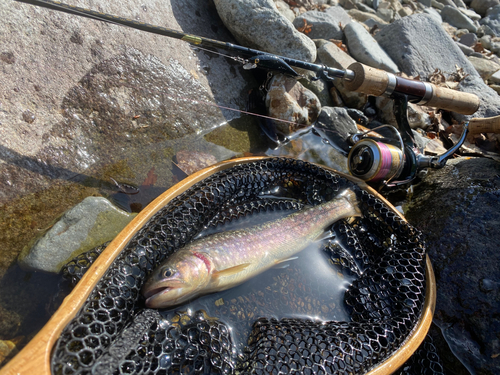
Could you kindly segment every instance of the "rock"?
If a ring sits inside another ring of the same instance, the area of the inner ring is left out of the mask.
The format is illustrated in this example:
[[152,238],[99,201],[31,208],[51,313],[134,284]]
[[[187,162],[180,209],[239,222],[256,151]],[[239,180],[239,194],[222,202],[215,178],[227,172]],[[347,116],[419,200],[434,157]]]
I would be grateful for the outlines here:
[[443,9],[445,5],[441,3],[436,0],[431,0],[432,7],[434,7],[434,8],[442,10]]
[[431,7],[432,5],[432,1],[430,0],[418,0],[419,2],[420,3],[427,7]]
[[457,45],[466,56],[469,56],[474,54],[475,53],[474,49],[459,42],[456,42]]
[[439,3],[443,4],[445,6],[450,6],[454,8],[457,8],[457,6],[454,2],[453,0],[435,0]]
[[469,56],[468,59],[473,65],[476,70],[484,80],[488,80],[493,74],[500,70],[500,65],[490,60],[483,58],[473,57],[475,56]]
[[[325,42],[318,49],[318,56],[322,62],[328,66],[339,69],[346,69],[353,63],[357,61],[343,51],[336,45],[330,42]],[[360,109],[366,104],[367,98],[365,94],[355,92],[345,89],[342,80],[337,78],[333,80],[333,84],[340,94],[343,102],[349,107]]]
[[0,340],[0,365],[8,358],[10,358],[14,356],[14,355],[18,353],[18,350],[16,346],[17,344],[16,340]]
[[118,209],[111,204],[107,199],[100,197],[88,197],[79,204],[67,212],[63,216],[42,238],[38,240],[32,248],[23,250],[19,258],[20,265],[25,268],[49,272],[58,273],[63,265],[76,256],[95,247],[113,239],[132,219],[134,215]]
[[474,47],[477,43],[478,42],[478,38],[476,34],[472,33],[468,33],[461,36],[459,41],[460,43],[469,47]]
[[478,29],[476,33],[479,38],[480,38],[486,35],[493,36],[495,36],[496,35],[493,29],[490,27],[486,25],[481,25]]
[[295,19],[295,14],[290,8],[288,4],[282,0],[276,0],[275,3],[276,7],[281,14],[291,22]]
[[19,313],[12,311],[6,309],[0,306],[0,338],[15,337],[18,333],[21,326],[22,318]]
[[378,8],[377,12],[376,13],[381,19],[388,23],[389,23],[393,20],[394,16],[394,12],[392,9],[386,8]]
[[459,10],[473,21],[479,21],[482,17],[478,14],[472,10],[470,9],[459,8]]
[[466,9],[467,7],[463,0],[453,0],[453,1],[458,8]]
[[323,107],[316,122],[315,127],[322,129],[326,135],[328,135],[330,142],[331,142],[339,147],[347,153],[351,147],[346,141],[348,137],[358,132],[356,123],[349,114],[346,108],[332,107]]
[[500,0],[472,0],[470,6],[474,11],[483,16],[485,16],[489,8],[496,7],[494,6],[500,5]]
[[340,24],[342,28],[349,23],[353,21],[352,20],[348,13],[341,7],[339,6],[333,6],[329,8],[324,12],[334,19],[335,24]]
[[438,23],[442,23],[442,18],[439,12],[433,8],[426,8],[423,12],[434,18]]
[[[334,17],[327,13],[318,11],[308,11],[295,18],[293,24],[298,30],[305,25],[311,26],[311,30],[307,34],[307,36],[313,39],[331,39],[342,40],[343,36],[343,33],[339,23]],[[338,8],[343,10],[341,7],[336,7]]]
[[447,22],[456,27],[460,28],[464,28],[472,32],[476,32],[477,28],[474,24],[474,22],[457,8],[446,5],[441,12],[441,16],[444,22]]
[[494,31],[495,35],[496,36],[500,36],[500,5],[498,5],[489,10],[488,15],[478,22],[482,25],[487,26],[492,30]]
[[399,10],[398,14],[402,17],[405,17],[410,15],[414,13],[413,12],[409,7],[403,7]]
[[316,75],[314,73],[310,73],[310,78],[300,79],[302,80],[298,81],[306,88],[313,92],[317,97],[321,105],[321,107],[326,106],[332,106],[333,104],[332,98],[330,93],[330,89],[331,85],[329,81],[327,82],[323,79],[313,80],[311,78],[315,78]]
[[[490,117],[500,114],[500,99],[496,93],[486,85],[473,66],[467,59],[452,39],[434,19],[424,14],[416,14],[399,20],[387,26],[375,36],[380,45],[400,68],[405,73],[411,76],[427,77],[437,69],[449,74],[456,71],[456,66],[461,67],[468,76],[458,85],[462,91],[470,92],[480,96],[480,108],[473,116],[478,117]],[[454,114],[457,119],[464,119],[460,114]]]
[[349,16],[353,19],[361,23],[371,19],[373,19],[378,26],[380,27],[386,25],[388,23],[379,17],[370,13],[363,12],[356,9],[352,9],[348,11]]
[[291,134],[297,130],[302,126],[312,124],[317,118],[321,109],[321,105],[318,99],[314,93],[304,87],[301,83],[290,77],[280,74],[276,74],[273,78],[266,97],[266,105],[269,112],[269,116],[287,121],[287,122],[276,121],[277,129],[280,133],[287,135]]
[[[494,358],[500,351],[500,324],[497,317],[500,313],[500,279],[498,274],[500,233],[497,229],[500,222],[500,163],[486,158],[459,158],[450,160],[443,169],[431,170],[421,184],[415,186],[412,198],[405,210],[405,216],[410,223],[422,231],[435,272],[437,287],[437,301],[434,321],[441,329],[453,352],[468,369],[470,373],[485,374],[500,374],[500,364]],[[438,353],[444,348],[438,347]]]
[[361,3],[357,3],[357,5],[356,5],[358,10],[368,13],[376,14],[376,11],[372,8],[365,4]]
[[318,49],[317,53],[322,63],[326,64],[327,66],[332,67],[338,69],[346,69],[352,64],[356,62],[356,60],[346,53],[335,44],[326,40]]
[[500,94],[500,85],[498,84],[492,84],[488,86],[493,89],[493,90],[499,94]]
[[[314,62],[316,58],[316,49],[313,41],[304,34],[296,30],[292,23],[280,14],[272,0],[214,0],[219,15],[226,26],[231,32],[240,44],[253,48],[279,55],[290,57],[309,62]],[[282,42],[286,39],[286,43]]]
[[[427,129],[432,123],[429,116],[428,112],[418,105],[412,103],[408,103],[408,108],[407,113],[408,123],[412,129]],[[394,102],[393,100],[383,96],[381,96],[376,98],[376,105],[380,112],[380,117],[386,122],[384,123],[392,124],[396,126],[397,122],[394,111]]]
[[361,24],[353,22],[347,25],[344,29],[350,54],[358,61],[367,65],[394,73],[399,71],[398,67],[370,34]]
[[202,169],[210,166],[217,163],[217,159],[213,155],[206,153],[197,151],[187,150],[180,150],[175,156],[176,160],[176,164],[186,175],[190,175]]
[[489,77],[488,81],[491,83],[498,84],[500,84],[500,71],[497,71]]

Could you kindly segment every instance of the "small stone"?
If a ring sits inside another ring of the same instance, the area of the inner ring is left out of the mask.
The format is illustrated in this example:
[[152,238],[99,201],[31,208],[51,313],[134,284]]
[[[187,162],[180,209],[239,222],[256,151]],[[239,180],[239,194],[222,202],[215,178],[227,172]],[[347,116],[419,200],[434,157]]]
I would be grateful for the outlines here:
[[442,10],[443,9],[445,5],[441,3],[436,0],[431,0],[432,7],[434,7],[434,8]]
[[469,56],[468,58],[482,78],[485,80],[489,79],[492,75],[500,70],[500,65],[490,60],[482,58],[478,58],[473,56]]
[[357,133],[358,129],[356,123],[349,114],[347,108],[331,107],[323,107],[316,122],[315,127],[330,130],[326,133],[332,138],[331,141],[336,145],[343,149],[343,150],[348,153],[350,145],[346,141],[350,135]]
[[477,43],[478,42],[478,38],[476,34],[472,33],[468,33],[461,36],[459,41],[460,43],[469,47],[474,47]]
[[16,60],[14,54],[11,52],[3,52],[1,53],[0,54],[0,61],[1,61],[7,64],[14,64]]
[[402,17],[404,17],[409,16],[413,14],[413,11],[408,7],[403,7],[403,8],[399,10],[398,14]]
[[41,238],[35,243],[31,249],[27,248],[19,255],[19,263],[24,268],[49,272],[58,273],[63,265],[76,256],[95,247],[113,239],[132,219],[135,215],[118,209],[103,197],[87,197],[80,203],[65,213],[59,221]]
[[189,150],[180,150],[175,156],[176,160],[176,164],[182,171],[188,175],[190,175],[202,169],[210,166],[217,163],[217,159],[213,155],[206,153],[197,151]]
[[447,22],[456,27],[460,28],[464,28],[472,32],[476,32],[477,28],[472,20],[460,11],[458,8],[447,5],[441,10],[441,15],[444,22]]
[[436,9],[432,8],[426,8],[423,12],[434,18],[437,22],[442,23],[442,18],[440,14]]
[[392,9],[384,8],[379,8],[377,11],[377,16],[378,16],[385,21],[385,22],[390,23],[394,17],[394,12]]
[[479,21],[480,25],[485,25],[489,27],[495,34],[495,36],[500,36],[500,5],[498,5],[489,10],[488,15]]
[[474,11],[483,16],[487,13],[488,9],[496,6],[500,4],[500,0],[472,0],[470,6]]
[[376,14],[376,11],[372,8],[365,4],[361,3],[357,3],[357,9],[359,9],[361,11],[368,13]]
[[498,84],[492,84],[488,86],[495,91],[499,94],[500,94],[500,85]]
[[289,135],[299,129],[300,127],[310,125],[316,120],[321,109],[321,105],[319,100],[314,93],[306,88],[299,82],[293,78],[280,74],[276,74],[272,80],[266,98],[266,105],[269,111],[269,116],[279,119],[286,120],[287,122],[276,121],[276,127],[279,132],[285,135]]
[[462,0],[453,0],[453,1],[458,8],[461,8],[466,9],[467,7],[464,1]]
[[459,8],[459,10],[463,13],[468,17],[474,21],[479,21],[481,18],[481,16],[472,10],[470,9]]
[[295,18],[295,14],[290,8],[290,7],[285,1],[281,0],[275,0],[275,4],[279,12],[287,19],[292,23]]
[[488,78],[489,83],[498,84],[500,84],[500,71],[498,71],[496,72],[490,76],[489,80]]
[[445,6],[450,6],[454,8],[456,8],[457,7],[453,0],[435,0],[438,2],[444,5]]
[[459,42],[456,42],[457,45],[466,56],[470,56],[471,55],[475,52],[474,49]]
[[399,71],[398,67],[370,34],[361,24],[353,22],[347,25],[344,29],[350,53],[358,61],[367,65],[394,73]]
[[309,11],[295,18],[293,25],[300,31],[304,27],[310,27],[310,30],[306,34],[309,38],[316,39],[320,38],[325,39],[332,39],[341,40],[343,37],[343,33],[341,27],[334,17],[330,16],[328,13],[316,11]]
[[494,31],[487,25],[481,25],[478,29],[476,33],[479,38],[480,38],[486,35],[490,36],[494,36],[496,35]]
[[[351,64],[357,61],[338,47],[338,46],[331,42],[322,43],[318,50],[318,56],[322,62],[328,66],[339,69],[347,69]],[[336,99],[337,93],[340,94],[342,100],[348,107],[361,109],[367,103],[367,96],[364,94],[347,90],[344,86],[342,80],[337,78],[332,81],[336,89],[336,90],[330,92],[335,103],[339,104],[340,102]]]
[[30,124],[34,122],[36,118],[34,113],[29,110],[27,110],[23,112],[22,117],[24,121]]
[[363,12],[356,9],[352,9],[348,11],[349,16],[353,19],[359,22],[364,22],[370,19],[373,19],[379,27],[383,26],[388,24],[388,23],[379,17],[370,13]]
[[426,6],[427,7],[431,7],[432,5],[432,1],[430,0],[418,0],[419,2],[420,3]]

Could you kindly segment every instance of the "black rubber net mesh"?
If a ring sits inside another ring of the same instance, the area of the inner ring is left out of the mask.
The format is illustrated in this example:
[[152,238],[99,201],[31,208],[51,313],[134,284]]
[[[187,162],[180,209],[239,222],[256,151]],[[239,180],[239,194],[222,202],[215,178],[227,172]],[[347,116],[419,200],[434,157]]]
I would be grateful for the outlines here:
[[[402,345],[417,323],[423,306],[425,290],[425,250],[419,232],[398,217],[378,199],[351,182],[326,169],[304,162],[291,159],[273,158],[240,165],[215,174],[198,183],[164,207],[140,229],[103,276],[77,315],[63,331],[53,350],[52,359],[52,373],[59,374],[113,373],[118,374],[304,374],[365,373],[385,360]],[[167,321],[155,310],[145,309],[140,290],[144,281],[157,264],[192,240],[203,228],[264,210],[297,210],[306,205],[316,205],[332,199],[347,187],[356,192],[364,216],[353,221],[341,220],[330,227],[336,238],[323,245],[332,262],[358,276],[345,293],[345,302],[351,314],[351,322],[342,322],[292,318],[276,319],[261,317],[255,320],[244,355],[236,355],[230,331],[223,320],[208,316],[203,310],[189,314],[180,312]],[[102,248],[89,255],[84,254],[68,264],[64,271],[67,277],[76,282]]]

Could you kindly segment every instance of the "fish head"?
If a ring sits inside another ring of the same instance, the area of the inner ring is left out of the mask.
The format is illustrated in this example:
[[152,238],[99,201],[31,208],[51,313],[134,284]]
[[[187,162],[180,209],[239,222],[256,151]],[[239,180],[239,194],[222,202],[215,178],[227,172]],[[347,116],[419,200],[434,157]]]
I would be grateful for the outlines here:
[[208,283],[210,279],[209,267],[206,259],[188,252],[179,251],[179,252],[170,257],[158,267],[157,267],[146,281],[142,289],[142,293],[146,300],[145,304],[149,308],[166,308],[181,304],[196,296]]

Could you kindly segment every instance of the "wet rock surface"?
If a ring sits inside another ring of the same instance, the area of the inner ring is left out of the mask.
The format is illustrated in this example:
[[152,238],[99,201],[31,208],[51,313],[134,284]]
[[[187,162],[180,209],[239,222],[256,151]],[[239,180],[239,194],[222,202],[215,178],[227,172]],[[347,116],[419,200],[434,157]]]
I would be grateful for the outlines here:
[[135,216],[116,208],[107,199],[100,197],[88,197],[64,214],[62,218],[40,239],[34,245],[31,249],[26,248],[24,252],[20,255],[18,260],[20,265],[27,269],[58,273],[63,265],[73,258],[82,253],[113,239]]
[[498,270],[500,259],[498,248],[500,238],[497,228],[500,218],[500,164],[493,160],[460,158],[448,162],[443,169],[431,172],[416,189],[405,214],[410,223],[418,227],[425,236],[429,252],[436,275],[437,287],[437,303],[434,321],[440,327],[447,342],[455,354],[471,373],[484,374],[492,374],[500,372],[500,366],[495,359],[500,351],[500,327],[498,318],[500,313],[500,282]]
[[[37,293],[44,277],[36,273],[27,273],[13,265],[20,250],[52,224],[55,218],[90,195],[105,195],[122,208],[137,212],[171,185],[183,178],[172,165],[182,159],[181,170],[194,170],[238,154],[259,153],[300,158],[346,171],[346,156],[310,131],[272,150],[257,120],[205,104],[209,102],[246,110],[249,90],[266,82],[265,73],[246,72],[239,63],[175,40],[10,1],[0,3],[0,14],[5,21],[0,27],[0,80],[3,86],[0,107],[0,240],[4,245],[0,253],[0,288],[0,317],[0,339],[9,341],[19,334],[29,337],[43,324],[35,319],[56,289],[53,279],[43,293]],[[479,95],[482,104],[475,117],[500,115],[498,66],[500,51],[498,1],[398,1],[345,0],[340,2],[307,0],[274,2],[269,0],[241,1],[217,0],[213,2],[172,0],[159,4],[148,0],[141,4],[115,1],[99,5],[98,10],[225,41],[235,42],[262,50],[344,69],[355,61],[455,87]],[[477,170],[469,171],[465,161],[452,162],[434,175],[443,179],[423,186],[408,213],[428,236],[438,276],[438,322],[450,347],[471,372],[486,374],[499,372],[495,365],[499,355],[496,323],[487,316],[488,308],[498,301],[498,275],[485,267],[495,259],[484,238],[494,238],[493,228],[499,218],[479,207],[497,207],[497,167],[492,161],[470,161]],[[390,99],[375,99],[345,90],[339,78],[332,83],[300,72],[305,86],[320,95],[319,99],[292,79],[281,86],[298,86],[300,94],[287,101],[287,89],[275,94],[267,103],[286,104],[277,111],[294,122],[281,131],[292,135],[312,123],[325,103],[318,120],[339,137],[333,142],[345,152],[344,136],[356,126],[342,108],[329,109],[331,104],[361,109],[373,124],[395,124]],[[453,121],[465,119],[460,115],[412,107],[412,126],[435,137],[448,134]],[[428,208],[449,200],[447,225],[440,226]],[[500,149],[496,134],[478,136],[475,141],[492,152]],[[329,24],[336,34],[329,34],[306,16],[309,11],[334,21]],[[113,192],[113,179],[123,186],[141,187],[138,196]],[[460,77],[454,82],[436,79],[435,70]],[[358,47],[346,35],[351,30],[359,30]],[[486,177],[456,180],[457,176],[469,176],[484,170]],[[390,64],[377,61],[380,50],[389,56]],[[96,9],[92,1],[80,0],[74,4]],[[466,269],[467,262],[478,265],[478,274]],[[261,111],[276,116],[276,105]],[[377,54],[366,47],[366,41],[377,48]],[[438,144],[436,154],[444,150]],[[464,203],[462,210],[453,206]],[[473,247],[472,241],[484,247]]]

